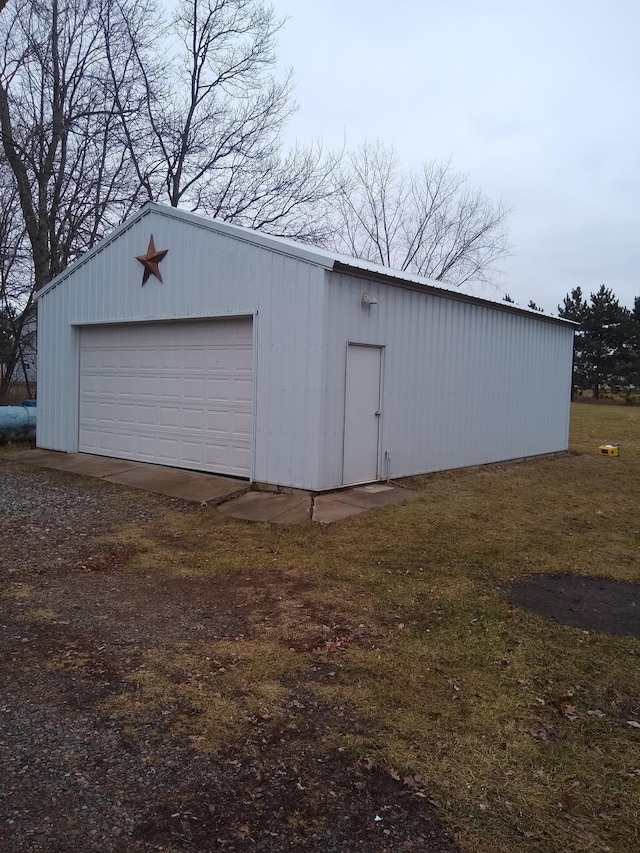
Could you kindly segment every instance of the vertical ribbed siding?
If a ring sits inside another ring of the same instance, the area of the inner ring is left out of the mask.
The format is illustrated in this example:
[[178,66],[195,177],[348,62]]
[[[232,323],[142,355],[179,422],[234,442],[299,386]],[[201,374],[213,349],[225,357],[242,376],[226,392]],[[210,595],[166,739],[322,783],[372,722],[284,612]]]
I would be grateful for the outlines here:
[[[380,460],[387,451],[390,455],[390,475],[396,477],[565,450],[567,446],[573,329],[537,318],[348,276],[327,273],[328,291],[324,322],[323,386],[325,397],[322,437],[322,486],[326,489],[341,483],[343,459],[341,427],[344,421],[344,369],[347,341],[379,345],[385,348]],[[368,308],[360,304],[363,290],[378,296],[378,304]]]
[[271,261],[273,268],[263,284],[265,292],[258,315],[257,404],[256,461],[255,480],[313,489],[318,479],[319,455],[321,350],[323,286],[323,273],[316,268],[275,254]]
[[[78,443],[78,329],[81,325],[234,316],[253,316],[256,329],[254,440],[255,453],[253,479],[272,483],[312,488],[318,480],[319,456],[321,350],[324,274],[322,267],[151,210],[42,297],[39,304],[39,405],[38,442],[41,447],[75,452]],[[142,268],[135,257],[145,252],[151,232],[157,248],[170,250],[160,266],[163,284],[152,277],[142,288]]]
[[37,439],[38,446],[56,450],[74,451],[77,440],[77,424],[73,421],[74,403],[77,398],[77,337],[72,328],[65,329],[65,312],[69,303],[66,298],[52,299],[50,293],[41,298],[38,307],[38,416]]

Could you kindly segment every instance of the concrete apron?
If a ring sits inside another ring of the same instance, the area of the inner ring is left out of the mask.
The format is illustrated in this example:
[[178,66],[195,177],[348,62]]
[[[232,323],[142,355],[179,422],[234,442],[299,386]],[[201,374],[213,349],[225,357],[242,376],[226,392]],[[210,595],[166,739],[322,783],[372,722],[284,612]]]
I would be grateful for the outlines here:
[[358,514],[375,507],[402,503],[418,496],[415,492],[386,484],[375,484],[353,487],[313,497],[309,494],[299,493],[290,495],[261,491],[251,491],[248,483],[211,474],[195,472],[182,469],[79,453],[68,454],[63,452],[32,449],[11,454],[5,458],[46,468],[95,477],[105,481],[129,487],[142,489],[178,499],[214,506],[224,515],[243,520],[285,524],[311,522],[327,524]]

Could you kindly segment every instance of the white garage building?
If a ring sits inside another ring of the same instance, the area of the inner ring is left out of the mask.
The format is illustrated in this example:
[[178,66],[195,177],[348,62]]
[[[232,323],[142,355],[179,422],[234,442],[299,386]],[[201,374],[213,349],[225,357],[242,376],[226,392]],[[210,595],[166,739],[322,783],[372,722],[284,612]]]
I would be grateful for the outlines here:
[[38,446],[49,449],[96,454],[241,477],[257,482],[316,490],[566,450],[568,441],[573,324],[505,303],[477,298],[423,279],[156,204],[148,204],[41,291],[38,306]]

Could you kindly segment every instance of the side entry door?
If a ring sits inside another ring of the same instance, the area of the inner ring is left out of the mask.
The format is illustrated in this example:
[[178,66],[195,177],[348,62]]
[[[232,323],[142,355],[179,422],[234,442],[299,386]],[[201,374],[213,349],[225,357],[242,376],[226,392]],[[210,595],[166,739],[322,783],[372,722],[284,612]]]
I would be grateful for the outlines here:
[[381,402],[382,347],[349,343],[347,349],[343,479],[344,485],[376,481],[379,477],[379,444],[380,440]]

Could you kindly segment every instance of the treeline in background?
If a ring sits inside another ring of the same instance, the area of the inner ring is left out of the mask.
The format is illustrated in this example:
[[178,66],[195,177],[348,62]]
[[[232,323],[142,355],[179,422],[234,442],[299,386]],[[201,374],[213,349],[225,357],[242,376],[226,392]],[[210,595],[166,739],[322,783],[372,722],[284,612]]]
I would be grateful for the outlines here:
[[640,296],[635,298],[633,309],[622,306],[611,290],[602,285],[596,293],[592,293],[587,300],[579,286],[564,297],[562,305],[558,306],[559,316],[580,324],[575,333],[574,350],[573,381],[574,396],[593,399],[620,398],[629,404],[640,404]]

